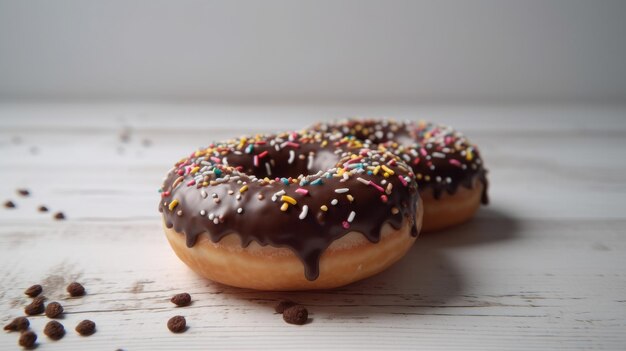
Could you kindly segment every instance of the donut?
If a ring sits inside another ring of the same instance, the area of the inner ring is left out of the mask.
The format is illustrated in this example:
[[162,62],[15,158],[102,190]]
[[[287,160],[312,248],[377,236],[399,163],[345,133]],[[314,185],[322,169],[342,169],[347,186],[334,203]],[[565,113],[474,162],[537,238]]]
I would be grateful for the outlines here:
[[463,134],[447,126],[424,122],[400,122],[393,120],[349,119],[344,121],[329,123],[319,123],[311,127],[311,130],[332,134],[336,137],[343,136],[353,137],[360,140],[368,140],[377,145],[379,151],[394,153],[411,166],[416,177],[420,196],[424,207],[423,232],[437,231],[460,224],[470,219],[481,205],[489,202],[487,193],[488,183],[484,166],[477,147],[469,142]]
[[420,230],[423,212],[413,170],[397,155],[381,149],[370,141],[312,131],[302,131],[239,138],[211,144],[194,152],[175,163],[164,179],[159,206],[167,239],[178,257],[193,270],[208,279],[232,286],[262,290],[301,290],[334,288],[368,277],[385,269],[402,257],[414,243]]

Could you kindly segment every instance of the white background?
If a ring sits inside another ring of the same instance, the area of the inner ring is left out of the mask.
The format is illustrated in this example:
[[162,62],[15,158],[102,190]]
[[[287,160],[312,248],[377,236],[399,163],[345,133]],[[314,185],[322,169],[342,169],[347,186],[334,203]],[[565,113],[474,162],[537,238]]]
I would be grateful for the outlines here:
[[626,98],[626,1],[589,0],[505,1],[487,0],[465,1],[206,1],[181,0],[91,1],[4,1],[0,2],[0,98],[163,100],[307,102],[424,102],[447,103],[558,102],[623,102]]

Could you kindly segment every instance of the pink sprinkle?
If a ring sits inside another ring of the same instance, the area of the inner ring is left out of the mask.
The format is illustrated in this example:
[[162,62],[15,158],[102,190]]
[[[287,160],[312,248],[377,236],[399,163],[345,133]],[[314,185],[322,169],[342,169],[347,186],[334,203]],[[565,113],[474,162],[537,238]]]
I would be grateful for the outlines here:
[[361,156],[359,157],[357,157],[353,159],[348,160],[345,164],[349,164],[356,163],[363,159],[363,157]]
[[266,141],[259,141],[255,142],[255,145],[265,145],[266,143]]
[[369,184],[374,187],[381,192],[384,192],[384,189],[380,186],[374,182],[370,180]]
[[346,221],[344,221],[343,220],[342,225],[344,229],[348,229],[350,226],[348,222]]
[[461,167],[461,163],[458,160],[454,159],[449,159],[449,163],[455,166],[460,167]]
[[385,195],[381,195],[381,197],[380,197],[382,202],[385,203],[387,203],[388,199],[389,198]]
[[266,151],[268,150],[264,151],[258,155],[259,158],[263,158],[268,155],[268,151]]
[[306,195],[310,192],[306,189],[302,188],[298,188],[297,190],[296,188],[296,193],[303,194],[301,195]]
[[404,186],[406,187],[408,184],[406,180],[400,175],[398,177],[403,185]]
[[445,144],[448,145],[452,143],[453,142],[453,138],[449,136],[445,137]]
[[196,184],[195,180],[192,179],[191,181],[187,183],[187,186],[192,186]]
[[397,164],[395,160],[396,159],[391,159],[387,164],[390,166],[395,166]]
[[418,165],[419,164],[421,159],[418,157],[414,159],[413,162],[414,165]]
[[423,156],[427,156],[427,151],[422,147],[421,149],[420,147],[420,152],[422,155]]
[[255,167],[259,167],[259,160],[258,155],[254,155],[253,159],[253,163]]
[[289,141],[286,144],[286,146],[289,146],[295,148],[299,148],[300,146],[300,144]]
[[214,156],[210,158],[214,163],[221,164],[221,159],[218,158]]
[[184,171],[183,169],[179,169],[176,173],[181,176],[184,175]]

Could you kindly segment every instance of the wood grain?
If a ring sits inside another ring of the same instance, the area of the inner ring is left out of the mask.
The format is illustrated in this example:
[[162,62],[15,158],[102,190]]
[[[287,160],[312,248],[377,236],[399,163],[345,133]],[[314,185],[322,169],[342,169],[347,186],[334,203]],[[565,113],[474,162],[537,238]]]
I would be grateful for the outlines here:
[[[66,337],[54,343],[41,333],[47,318],[39,316],[30,320],[39,337],[39,350],[298,349],[438,349],[497,350],[558,349],[624,349],[626,345],[626,251],[624,197],[626,193],[626,166],[622,154],[626,147],[626,107],[489,107],[281,106],[40,105],[0,104],[0,199],[11,199],[19,206],[14,210],[0,209],[0,321],[4,323],[21,314],[28,299],[22,291],[35,282],[45,285],[45,295],[64,304]],[[423,236],[405,258],[383,274],[340,289],[319,292],[271,293],[230,288],[201,279],[184,266],[170,250],[161,229],[156,205],[161,178],[173,162],[199,145],[245,133],[303,127],[315,119],[354,114],[420,116],[429,113],[464,130],[480,146],[490,171],[492,205],[483,208],[472,222],[442,233]],[[308,306],[313,322],[301,327],[286,325],[272,307],[282,298],[291,298]],[[182,335],[171,334],[165,326],[168,318],[179,313],[186,316],[190,329]],[[79,337],[72,329],[82,318],[96,321],[98,332],[90,337]],[[69,298],[63,288],[73,279],[84,283],[89,294],[81,298]],[[183,290],[192,294],[193,305],[175,309],[168,298]],[[0,333],[0,350],[17,349],[17,334]],[[67,215],[67,221],[54,221],[51,214],[60,209]],[[20,197],[14,191],[21,186],[32,191],[31,197]],[[44,215],[35,210],[42,203],[53,211]]]

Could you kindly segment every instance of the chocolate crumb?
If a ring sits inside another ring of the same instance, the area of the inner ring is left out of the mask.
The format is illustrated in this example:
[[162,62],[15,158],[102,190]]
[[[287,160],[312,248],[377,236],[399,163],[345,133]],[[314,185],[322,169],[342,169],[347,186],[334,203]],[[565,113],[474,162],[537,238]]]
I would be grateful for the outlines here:
[[25,348],[32,348],[35,344],[37,339],[37,335],[34,332],[30,331],[26,331],[21,334],[19,340],[19,345]]
[[25,317],[18,317],[14,319],[10,322],[10,323],[4,326],[4,330],[9,331],[23,331],[27,330],[30,324],[29,320]]
[[284,311],[286,309],[295,305],[296,305],[296,303],[290,300],[281,300],[275,307],[275,311],[278,313],[282,314]]
[[171,302],[180,307],[188,306],[190,304],[191,300],[191,296],[187,293],[181,293],[176,295],[171,298]]
[[37,315],[43,313],[45,309],[44,302],[46,298],[43,296],[38,296],[34,298],[30,304],[26,306],[24,310],[27,315]]
[[45,309],[45,313],[48,318],[56,318],[60,316],[63,312],[63,308],[61,304],[57,302],[52,302],[47,305]]
[[56,321],[49,321],[45,326],[44,331],[43,331],[45,335],[54,340],[58,340],[62,338],[65,334],[65,330],[63,325],[60,323]]
[[64,220],[65,218],[65,216],[63,212],[58,212],[54,214],[53,218],[57,220]]
[[8,200],[4,203],[4,207],[7,208],[14,208],[16,207],[15,203],[10,200]]
[[171,318],[167,321],[167,326],[170,331],[174,333],[181,333],[185,331],[186,329],[186,319],[182,316],[175,316]]
[[75,329],[79,334],[83,336],[87,336],[91,335],[96,332],[95,331],[96,326],[94,322],[89,320],[83,320],[77,325]]
[[299,305],[295,305],[284,310],[283,314],[283,318],[287,323],[291,324],[302,325],[306,323],[308,319],[308,313],[307,309],[303,306]]
[[42,286],[38,284],[35,284],[26,289],[24,292],[26,295],[33,298],[39,295],[40,295],[43,290]]
[[29,190],[25,189],[18,189],[17,192],[19,195],[24,196],[29,196],[30,194]]
[[38,207],[38,211],[41,212],[47,212],[49,211],[47,207],[43,205],[42,205]]
[[70,295],[70,296],[75,297],[81,296],[85,294],[85,290],[83,286],[80,283],[76,282],[72,282],[67,286],[67,290]]

